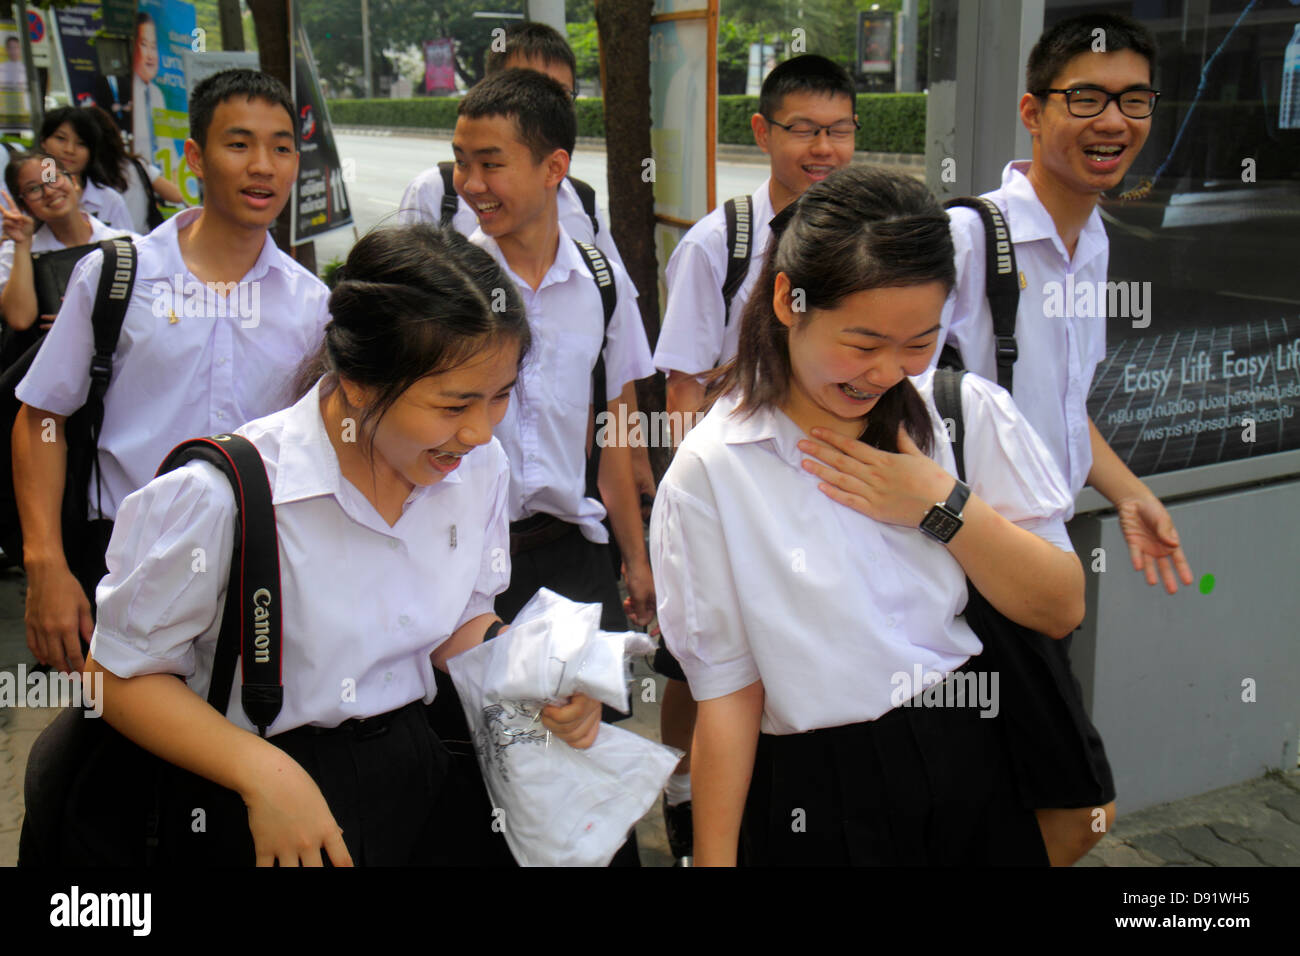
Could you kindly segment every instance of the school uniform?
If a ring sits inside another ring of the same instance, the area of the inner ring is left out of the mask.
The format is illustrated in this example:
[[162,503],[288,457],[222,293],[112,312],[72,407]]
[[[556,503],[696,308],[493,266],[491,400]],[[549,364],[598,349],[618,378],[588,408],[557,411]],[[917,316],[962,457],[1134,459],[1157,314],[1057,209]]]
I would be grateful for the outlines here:
[[721,205],[695,223],[676,246],[666,268],[667,304],[654,355],[654,366],[665,374],[674,370],[689,374],[701,374],[728,362],[736,355],[741,317],[759,276],[771,235],[770,221],[773,217],[769,176],[751,196],[753,238],[746,275],[731,303],[729,319],[722,292],[730,251],[727,244],[725,208]]
[[[686,673],[694,698],[702,701],[731,694],[761,679],[766,690],[759,747],[745,824],[750,862],[954,863],[959,862],[1046,862],[1032,812],[1006,799],[1012,783],[1000,738],[974,708],[899,707],[922,689],[912,675],[957,673],[981,651],[981,643],[960,616],[967,600],[965,573],[945,547],[914,528],[875,522],[818,491],[819,478],[802,469],[801,428],[775,407],[738,416],[734,394],[721,397],[684,441],[662,483],[651,523],[651,546],[663,638]],[[1046,449],[1003,390],[969,375],[962,386],[971,491],[1013,522],[1069,552],[1063,517],[1069,507],[1069,494]],[[931,394],[932,372],[913,379],[933,419],[934,459],[955,475],[955,460]],[[791,831],[792,812],[804,809],[806,829]]]
[[128,185],[122,195],[135,231],[141,234],[147,234],[150,230],[148,219],[151,196],[151,185],[161,174],[161,168],[142,159],[140,163],[149,179],[147,183],[143,180],[140,172],[136,165],[128,159],[123,164],[121,169]]
[[[136,243],[137,275],[114,355],[112,377],[106,393],[96,469],[102,469],[102,483],[90,477],[88,514],[93,521],[112,522],[124,497],[148,483],[171,448],[188,438],[228,431],[289,404],[291,382],[303,362],[318,351],[328,319],[328,289],[321,281],[277,248],[268,233],[257,261],[226,300],[213,294],[189,272],[179,249],[178,232],[200,215],[198,207],[178,214]],[[103,260],[99,251],[88,254],[75,268],[60,312],[26,376],[16,389],[17,399],[33,408],[68,416],[83,406],[89,393],[94,338],[91,317]],[[91,596],[103,569],[102,547],[97,554],[67,557],[74,565],[84,557],[86,566],[73,568]],[[98,525],[104,545],[108,529]]]
[[[566,176],[557,190],[557,213],[560,222],[573,238],[596,245],[606,257],[626,272],[626,269],[611,232],[608,218],[598,205],[596,211],[599,234],[593,234],[591,221],[571,181]],[[417,175],[406,187],[399,206],[397,221],[401,224],[424,222],[439,224],[441,216],[441,205],[444,194],[443,180],[440,169],[435,165]],[[456,211],[452,219],[451,227],[466,237],[471,236],[478,227],[477,214],[458,194]]]
[[[49,227],[43,225],[34,232],[29,253],[34,254],[61,250],[68,247],[57,238]],[[139,238],[133,231],[112,228],[89,213],[84,213],[91,228],[91,235],[88,243],[97,243],[104,239],[125,235],[133,239]],[[0,290],[7,283],[12,271],[15,248],[12,241],[6,240],[0,246]]]
[[134,231],[134,222],[122,194],[108,186],[100,186],[87,177],[81,198],[81,207],[111,227],[119,230],[123,233]]
[[[1047,309],[1053,295],[1063,307],[1067,291],[1106,282],[1109,245],[1098,209],[1093,210],[1081,232],[1073,257],[1069,256],[1050,216],[1027,179],[1028,161],[1016,161],[1004,168],[1001,188],[985,195],[1001,209],[1009,229],[1022,282],[1015,326],[1018,358],[1013,368],[1012,396],[1045,444],[1067,482],[1072,501],[1065,519],[1073,517],[1073,501],[1085,484],[1093,464],[1087,400],[1096,368],[1106,353],[1105,303],[1094,299],[1094,307]],[[1071,636],[1059,641],[1038,640],[1043,652],[1052,656],[1051,687],[1025,687],[1038,729],[1033,740],[1019,742],[1020,791],[1027,805],[1038,808],[1096,807],[1115,799],[1113,776],[1101,737],[1084,707],[1081,688],[1069,662]],[[995,343],[991,311],[986,296],[984,227],[976,211],[961,207],[948,210],[958,281],[944,308],[934,363],[947,339],[957,345],[966,368],[988,379],[996,379]]]
[[[356,862],[384,865],[418,862],[412,855],[422,834],[431,837],[448,756],[425,722],[423,709],[438,693],[428,656],[466,622],[492,612],[493,599],[509,582],[507,510],[509,471],[504,452],[495,440],[466,454],[458,468],[433,485],[413,489],[396,524],[390,527],[360,491],[344,478],[320,413],[320,382],[295,405],[237,429],[263,456],[275,508],[282,593],[284,705],[267,736],[301,761],[320,785]],[[90,652],[100,664],[120,678],[159,673],[179,675],[200,698],[207,694],[229,572],[235,524],[234,497],[226,477],[208,463],[194,462],[156,479],[124,500],[107,556],[109,572],[98,588],[99,615]],[[238,668],[226,718],[243,729],[253,730],[240,704]],[[392,727],[387,734],[362,734],[360,721]],[[194,573],[195,553],[205,556],[204,573]],[[245,812],[242,822],[244,842],[252,850]]]

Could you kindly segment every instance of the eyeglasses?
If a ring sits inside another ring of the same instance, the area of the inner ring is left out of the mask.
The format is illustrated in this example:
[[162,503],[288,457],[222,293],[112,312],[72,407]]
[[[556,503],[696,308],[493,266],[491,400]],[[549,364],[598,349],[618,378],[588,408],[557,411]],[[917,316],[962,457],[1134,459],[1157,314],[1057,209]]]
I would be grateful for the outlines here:
[[1065,96],[1067,109],[1075,118],[1093,118],[1104,112],[1112,100],[1117,102],[1121,113],[1130,118],[1140,119],[1148,117],[1153,113],[1160,95],[1160,91],[1144,88],[1124,90],[1118,93],[1112,93],[1096,87],[1083,87],[1068,89],[1042,89],[1035,95],[1061,94]]
[[823,126],[809,121],[801,120],[787,125],[765,117],[768,122],[785,130],[795,139],[806,141],[814,139],[823,130],[827,131],[828,139],[842,142],[852,139],[860,125],[857,120],[843,120],[831,125]]
[[28,202],[44,197],[46,190],[57,184],[61,186],[67,185],[60,180],[70,180],[70,174],[60,169],[57,174],[56,179],[52,181],[34,183],[20,190],[21,197]]

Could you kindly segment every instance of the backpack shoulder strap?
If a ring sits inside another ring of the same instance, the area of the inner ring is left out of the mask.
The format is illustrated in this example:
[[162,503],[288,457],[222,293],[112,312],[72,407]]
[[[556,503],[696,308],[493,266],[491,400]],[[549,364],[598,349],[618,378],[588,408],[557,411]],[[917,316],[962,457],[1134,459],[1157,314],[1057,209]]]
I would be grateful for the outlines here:
[[1019,297],[1018,271],[1008,226],[1002,213],[995,203],[984,197],[959,197],[946,201],[945,208],[960,206],[972,209],[981,217],[985,235],[986,293],[993,319],[997,383],[1009,392],[1012,391],[1014,364],[1018,357],[1015,329]]
[[[596,416],[607,409],[606,388],[606,377],[603,355],[608,339],[609,326],[617,304],[617,293],[611,268],[603,253],[595,245],[574,239],[575,243],[587,261],[602,301],[604,327],[601,345],[596,357],[593,373],[592,409]],[[586,496],[599,499],[598,480],[600,448],[593,438],[587,462],[586,479]]]
[[439,225],[445,228],[451,227],[453,219],[457,211],[459,197],[454,187],[453,178],[454,163],[449,160],[438,163],[443,185],[443,193],[440,206]]
[[966,481],[964,454],[964,420],[961,397],[961,385],[964,371],[940,367],[935,370],[933,380],[933,393],[936,407],[946,427],[951,422],[950,436],[959,479]]
[[228,478],[235,496],[238,531],[234,543],[230,574],[207,702],[222,714],[227,713],[236,657],[242,660],[241,702],[245,713],[263,737],[280,712],[283,700],[281,603],[278,543],[271,492],[262,457],[253,444],[240,436],[226,434],[184,441],[169,454],[157,472],[162,475],[192,460],[203,460],[215,466]]
[[[96,457],[104,413],[104,400],[112,375],[112,363],[125,315],[131,296],[137,269],[137,257],[135,247],[129,239],[121,237],[100,241],[99,246],[103,253],[103,263],[92,312],[94,347],[90,368],[90,387],[84,408],[87,412],[90,438]],[[97,505],[102,515],[102,484],[100,469],[95,467]]]
[[731,322],[731,304],[748,271],[752,244],[752,199],[748,194],[727,200],[724,206],[728,257],[726,274],[722,288],[724,303],[724,325]]
[[579,198],[583,208],[591,223],[593,239],[599,232],[599,224],[596,212],[596,194],[594,188],[582,180],[569,176],[568,178]]

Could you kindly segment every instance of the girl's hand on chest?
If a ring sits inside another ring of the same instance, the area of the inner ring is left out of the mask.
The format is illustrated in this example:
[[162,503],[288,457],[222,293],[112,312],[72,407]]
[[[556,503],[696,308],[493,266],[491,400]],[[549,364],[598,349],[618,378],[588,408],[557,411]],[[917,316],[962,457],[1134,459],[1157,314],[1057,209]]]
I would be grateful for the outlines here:
[[803,467],[821,479],[820,490],[833,500],[877,521],[917,528],[933,504],[946,500],[956,480],[936,462],[921,452],[901,424],[898,439],[899,453],[890,453],[820,428],[812,429],[813,439],[803,439],[797,444],[800,450],[812,458],[803,462]]

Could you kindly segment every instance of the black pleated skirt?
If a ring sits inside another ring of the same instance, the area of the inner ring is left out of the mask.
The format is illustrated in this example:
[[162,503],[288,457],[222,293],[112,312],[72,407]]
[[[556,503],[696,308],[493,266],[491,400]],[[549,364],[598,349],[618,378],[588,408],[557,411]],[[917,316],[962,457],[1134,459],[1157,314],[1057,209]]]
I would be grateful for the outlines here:
[[979,708],[902,706],[872,721],[791,735],[760,735],[742,829],[741,858],[746,865],[834,865],[879,866],[1047,865],[1048,859],[1033,811],[1018,801],[1003,734],[998,731],[996,718],[981,717]]

